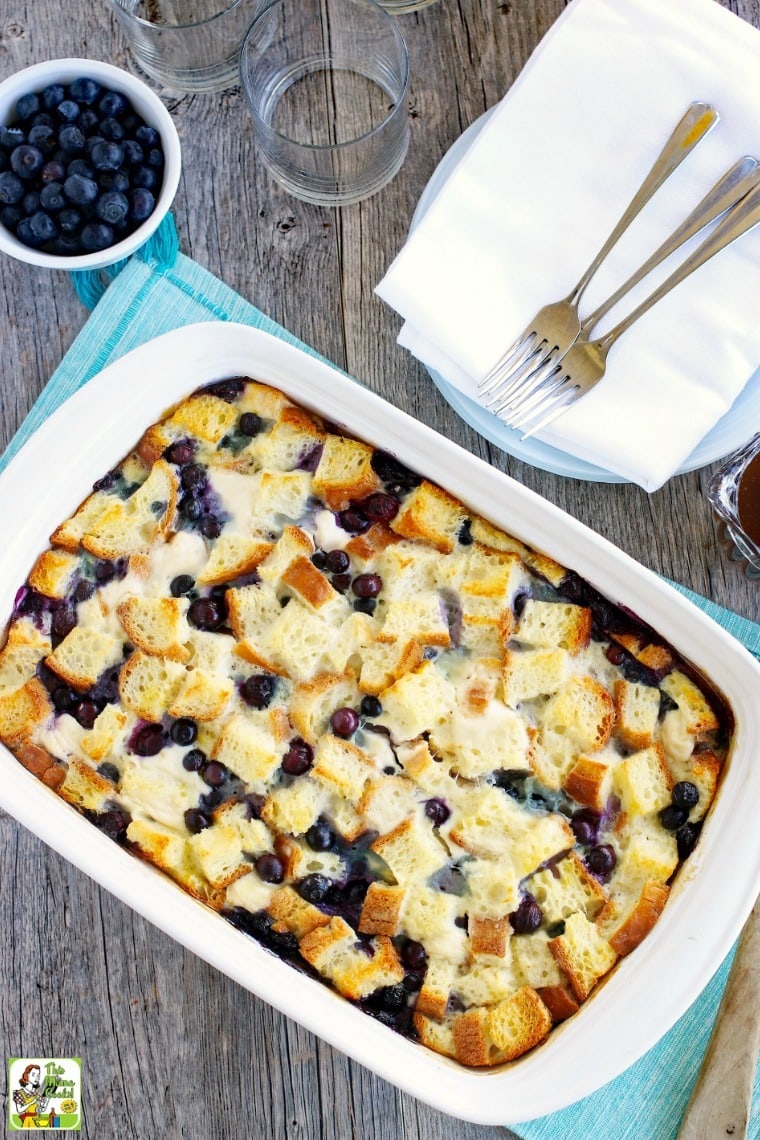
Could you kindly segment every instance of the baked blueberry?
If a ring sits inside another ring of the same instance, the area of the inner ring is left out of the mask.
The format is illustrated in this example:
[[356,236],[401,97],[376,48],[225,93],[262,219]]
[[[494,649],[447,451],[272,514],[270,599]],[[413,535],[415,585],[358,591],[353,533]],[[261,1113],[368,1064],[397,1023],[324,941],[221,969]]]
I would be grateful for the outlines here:
[[674,786],[672,790],[671,797],[673,806],[679,809],[690,811],[699,801],[700,796],[699,791],[696,785],[689,781],[679,781]]
[[343,738],[347,738],[353,735],[359,726],[359,717],[354,709],[347,707],[342,707],[335,710],[332,714],[330,720],[330,725],[333,732],[338,736]]
[[198,733],[198,728],[196,722],[189,718],[180,718],[174,722],[170,730],[170,734],[172,741],[180,745],[186,746],[192,743],[197,739]]
[[241,686],[240,695],[244,702],[251,707],[258,709],[265,709],[271,701],[276,687],[276,678],[270,674],[255,674],[245,679]]
[[516,910],[510,914],[510,923],[515,934],[530,934],[539,929],[543,922],[543,910],[532,896],[526,895],[521,901]]
[[312,748],[307,742],[300,738],[295,738],[290,741],[288,749],[282,759],[282,769],[287,775],[298,776],[308,772],[312,765],[314,753]]
[[273,884],[278,884],[282,882],[285,876],[285,867],[283,861],[274,854],[266,853],[257,858],[255,864],[255,868],[262,881]]

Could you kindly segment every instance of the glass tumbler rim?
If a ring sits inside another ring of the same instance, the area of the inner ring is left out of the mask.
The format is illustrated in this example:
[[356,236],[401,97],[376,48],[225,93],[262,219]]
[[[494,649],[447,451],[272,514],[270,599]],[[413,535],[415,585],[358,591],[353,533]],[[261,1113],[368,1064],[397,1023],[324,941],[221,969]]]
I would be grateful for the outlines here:
[[263,6],[256,14],[247,32],[240,50],[240,82],[252,117],[261,128],[271,136],[291,145],[295,145],[304,151],[321,152],[339,152],[371,138],[384,129],[400,111],[405,113],[405,101],[409,86],[410,72],[409,50],[404,37],[394,18],[374,0],[360,0],[364,4],[380,13],[387,23],[401,49],[403,72],[401,79],[401,93],[398,100],[380,122],[364,133],[340,142],[313,143],[296,140],[276,129],[259,114],[254,106],[247,75],[244,66],[244,61],[253,33],[263,16],[284,0],[265,0]]
[[[225,8],[205,18],[182,23],[160,24],[140,16],[129,10],[128,4],[129,0],[111,0],[112,5],[137,24],[147,29],[160,31],[175,32],[206,26],[225,16],[243,4],[246,0],[229,0]],[[260,13],[257,13],[256,19]]]

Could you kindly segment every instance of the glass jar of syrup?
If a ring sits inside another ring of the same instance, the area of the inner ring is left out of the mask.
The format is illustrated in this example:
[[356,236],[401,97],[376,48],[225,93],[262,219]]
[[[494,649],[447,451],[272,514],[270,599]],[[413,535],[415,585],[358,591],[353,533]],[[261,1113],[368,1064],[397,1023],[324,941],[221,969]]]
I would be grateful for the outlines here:
[[731,556],[734,560],[744,562],[746,577],[760,581],[760,433],[727,459],[711,479],[707,488],[707,497],[719,521],[721,537],[731,548]]

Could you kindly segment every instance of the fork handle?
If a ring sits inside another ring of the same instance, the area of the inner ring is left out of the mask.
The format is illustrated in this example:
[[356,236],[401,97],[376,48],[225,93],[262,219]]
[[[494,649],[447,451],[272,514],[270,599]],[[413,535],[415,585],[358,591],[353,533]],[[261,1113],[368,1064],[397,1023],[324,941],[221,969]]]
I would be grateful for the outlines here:
[[576,286],[567,301],[577,303],[597,270],[622,235],[667,178],[680,164],[716,123],[719,117],[714,108],[703,102],[694,102],[689,107],[669,138],[646,178],[603,246]]
[[659,287],[607,334],[592,343],[605,355],[618,338],[638,319],[674,288],[714,256],[760,222],[760,184],[730,209],[709,235]]
[[580,334],[584,338],[622,298],[687,241],[726,211],[760,182],[760,162],[753,157],[745,156],[736,163],[705,196],[679,227],[667,238],[641,267],[633,274],[603,303],[582,322]]

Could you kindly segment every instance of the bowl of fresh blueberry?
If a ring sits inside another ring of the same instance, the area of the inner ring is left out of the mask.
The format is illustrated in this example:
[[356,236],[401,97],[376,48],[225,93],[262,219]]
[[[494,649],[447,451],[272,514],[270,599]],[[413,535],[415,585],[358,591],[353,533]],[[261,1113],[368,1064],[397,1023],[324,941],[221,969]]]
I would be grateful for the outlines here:
[[37,266],[70,270],[96,269],[128,257],[147,241],[170,209],[178,185],[181,167],[181,150],[176,128],[161,100],[143,82],[120,68],[99,61],[73,58],[38,63],[0,82],[0,251]]

